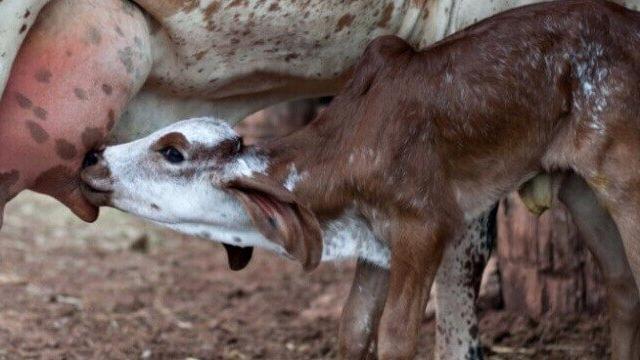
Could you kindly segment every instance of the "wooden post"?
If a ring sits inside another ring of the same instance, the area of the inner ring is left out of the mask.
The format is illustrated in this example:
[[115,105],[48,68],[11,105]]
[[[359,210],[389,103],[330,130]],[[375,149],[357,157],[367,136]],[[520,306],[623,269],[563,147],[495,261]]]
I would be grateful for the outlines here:
[[569,315],[587,311],[594,312],[601,310],[605,305],[604,290],[599,272],[590,253],[586,249],[578,234],[569,214],[560,203],[537,218],[527,210],[516,193],[502,201],[498,215],[498,254],[502,283],[502,292],[505,308],[511,311],[528,314],[532,319],[539,319],[545,315]]

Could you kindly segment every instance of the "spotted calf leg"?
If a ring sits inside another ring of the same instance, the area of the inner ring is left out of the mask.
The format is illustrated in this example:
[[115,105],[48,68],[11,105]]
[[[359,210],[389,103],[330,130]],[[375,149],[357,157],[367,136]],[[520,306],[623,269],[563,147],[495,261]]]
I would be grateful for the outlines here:
[[87,0],[83,1],[59,0],[50,3],[43,8],[18,53],[5,90],[0,101],[0,207],[23,189],[31,189],[55,197],[84,220],[91,221],[97,216],[97,210],[84,199],[79,190],[78,172],[85,152],[101,143],[128,101],[139,89],[144,82],[151,66],[148,24],[140,11],[124,0]]
[[479,290],[480,281],[496,237],[496,205],[493,209],[484,213],[479,217],[468,223],[464,234],[447,246],[443,255],[443,260],[435,278],[436,334],[436,358],[442,360],[481,360],[483,356],[478,334],[478,319],[476,313],[476,302]]

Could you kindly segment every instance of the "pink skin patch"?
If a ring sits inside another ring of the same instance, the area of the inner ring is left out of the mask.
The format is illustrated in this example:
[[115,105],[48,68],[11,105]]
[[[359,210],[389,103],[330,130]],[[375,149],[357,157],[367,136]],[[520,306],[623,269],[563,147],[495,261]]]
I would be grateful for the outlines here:
[[6,187],[0,190],[8,200],[24,189],[30,189],[53,196],[67,206],[82,219],[92,222],[97,216],[97,209],[86,201],[79,191],[79,172],[84,154],[89,150],[99,146],[126,104],[144,82],[151,66],[147,24],[139,12],[124,11],[121,0],[108,0],[97,2],[55,2],[45,7],[24,42],[15,61],[6,89],[0,100],[0,173],[16,171],[21,175],[17,181],[0,185]]

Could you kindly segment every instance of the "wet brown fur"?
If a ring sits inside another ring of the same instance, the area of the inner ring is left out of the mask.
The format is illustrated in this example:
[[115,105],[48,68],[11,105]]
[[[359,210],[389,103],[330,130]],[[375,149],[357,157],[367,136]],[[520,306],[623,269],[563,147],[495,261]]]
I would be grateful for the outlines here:
[[640,14],[603,1],[565,1],[534,5],[502,13],[454,35],[419,53],[398,37],[382,37],[369,46],[348,85],[325,112],[302,131],[264,145],[263,151],[271,160],[270,177],[281,180],[287,176],[291,162],[305,175],[295,188],[295,196],[304,200],[322,222],[339,216],[346,208],[355,207],[370,223],[377,235],[388,242],[392,250],[388,294],[379,330],[379,356],[383,359],[413,357],[418,331],[428,291],[441,258],[443,245],[463,229],[463,216],[489,206],[538,172],[573,169],[591,185],[601,202],[608,207],[621,232],[637,281],[640,262],[640,240],[636,236],[640,220],[640,128],[640,67]]

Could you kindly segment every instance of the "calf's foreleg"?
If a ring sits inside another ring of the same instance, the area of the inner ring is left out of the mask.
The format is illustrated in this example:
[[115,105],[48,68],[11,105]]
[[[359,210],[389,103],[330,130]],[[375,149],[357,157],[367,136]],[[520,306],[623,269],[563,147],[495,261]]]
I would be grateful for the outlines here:
[[388,293],[378,333],[378,352],[380,360],[395,359],[411,359],[415,356],[420,325],[424,315],[424,310],[430,289],[442,257],[444,243],[454,235],[448,222],[434,221],[416,218],[412,219],[405,219],[392,225],[390,230],[391,242],[391,255],[389,285]]

